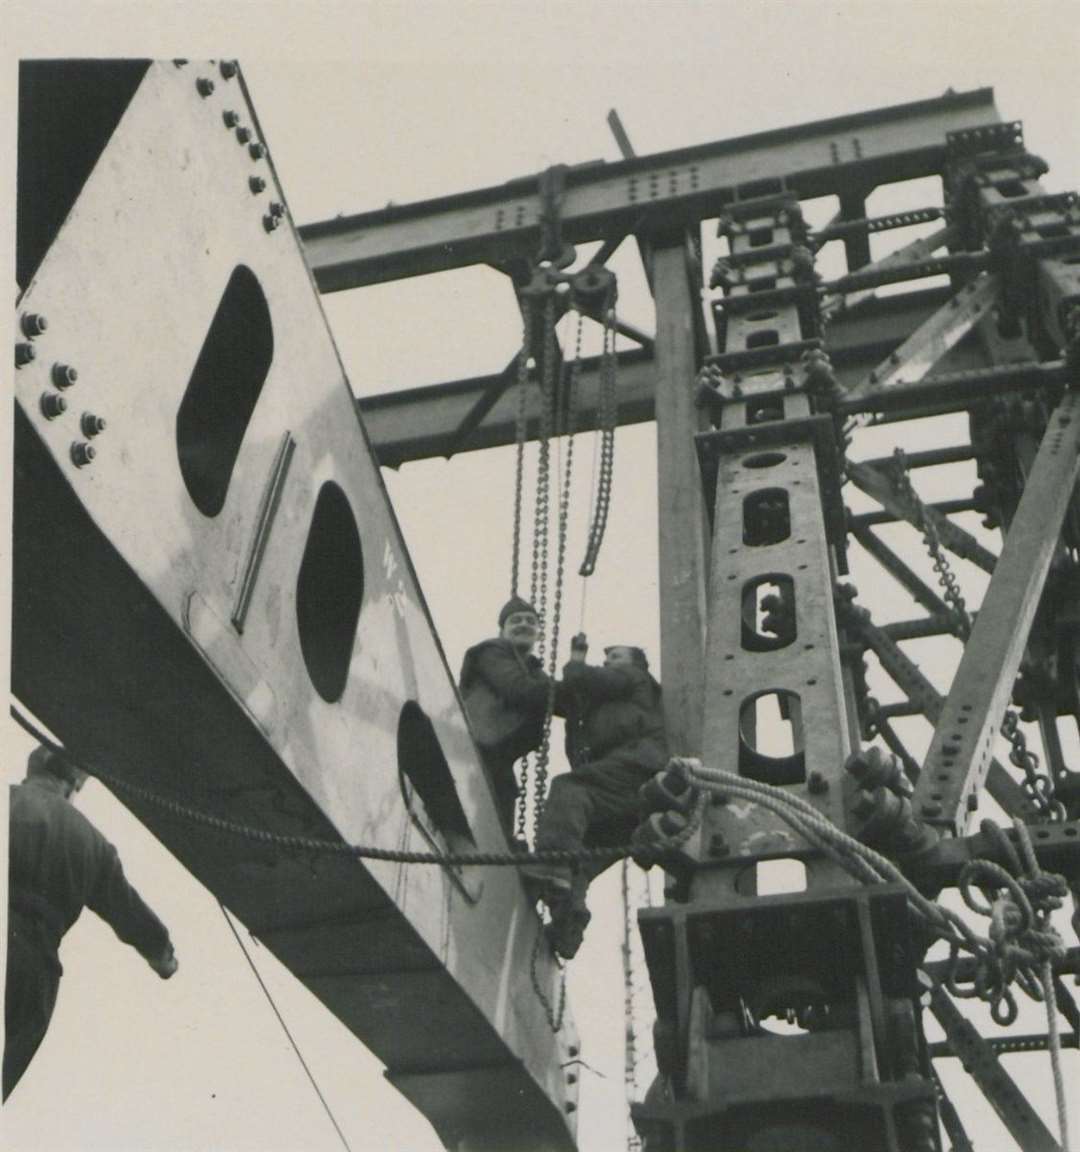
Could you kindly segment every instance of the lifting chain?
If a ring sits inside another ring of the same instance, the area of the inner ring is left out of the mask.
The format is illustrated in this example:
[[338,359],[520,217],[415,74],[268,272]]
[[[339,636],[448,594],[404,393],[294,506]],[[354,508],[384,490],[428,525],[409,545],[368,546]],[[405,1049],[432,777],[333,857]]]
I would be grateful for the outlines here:
[[570,367],[564,402],[559,404],[559,386],[554,387],[555,435],[566,434],[566,454],[560,479],[557,514],[556,565],[552,604],[550,649],[547,666],[548,688],[541,744],[537,756],[534,784],[534,821],[538,826],[546,800],[552,722],[555,700],[555,680],[557,671],[565,565],[568,520],[573,470],[574,438],[576,432],[583,322],[583,316],[578,313],[574,357]]
[[[634,979],[632,945],[632,906],[630,892],[630,861],[625,857],[621,869],[621,889],[623,913],[623,928],[622,951],[624,986],[624,1084],[628,1112],[637,1095],[637,1048],[634,1018]],[[630,1123],[627,1133],[627,1152],[640,1152],[642,1141]]]
[[529,362],[532,339],[533,305],[531,299],[523,299],[522,305],[523,341],[517,364],[517,378],[518,400],[516,422],[516,443],[511,584],[510,595],[518,595],[519,580],[525,447],[527,438],[527,408],[529,373]]
[[616,371],[614,289],[604,307],[603,339],[597,416],[601,442],[599,475],[591,524],[589,530],[585,556],[578,574],[584,578],[593,574],[605,532],[611,498],[614,462],[615,432],[617,421],[617,375]]
[[[951,631],[965,643],[970,635],[972,624],[959,584],[942,547],[935,522],[911,483],[903,450],[899,448],[894,450],[893,475],[896,489],[915,514],[916,525],[922,533],[946,602],[950,609]],[[1000,730],[1011,746],[1009,761],[1025,774],[1021,787],[1033,806],[1048,821],[1065,819],[1065,808],[1055,798],[1053,782],[1048,775],[1039,771],[1040,762],[1036,753],[1029,749],[1016,712],[1010,707],[1005,710]]]
[[541,948],[542,930],[537,930],[530,961],[530,978],[533,989],[544,1010],[552,1032],[557,1033],[561,1030],[566,1006],[566,964],[558,955],[553,953],[554,959],[559,971],[559,985],[555,1006],[542,987],[538,972],[538,964]]

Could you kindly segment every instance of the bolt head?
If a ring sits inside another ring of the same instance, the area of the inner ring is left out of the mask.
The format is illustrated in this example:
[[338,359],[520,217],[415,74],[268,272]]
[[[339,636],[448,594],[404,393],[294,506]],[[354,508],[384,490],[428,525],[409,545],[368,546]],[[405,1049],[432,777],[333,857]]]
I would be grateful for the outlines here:
[[238,69],[236,62],[232,60],[222,60],[219,65],[219,70],[222,77],[226,80],[231,80],[236,76]]
[[269,233],[277,229],[281,223],[280,217],[268,213],[263,216],[263,222],[265,230]]
[[250,144],[248,150],[251,157],[255,160],[261,159],[265,154],[265,147],[262,143],[255,141]]
[[70,387],[76,383],[78,379],[78,373],[75,367],[59,363],[53,365],[51,375],[52,381],[57,388],[64,389]]
[[40,404],[41,410],[46,419],[53,419],[61,415],[66,411],[67,405],[66,401],[63,397],[56,393],[43,393],[40,400]]
[[24,334],[28,339],[32,339],[42,334],[46,331],[48,326],[46,317],[41,314],[28,312],[23,314],[21,320],[21,326]]
[[214,92],[215,86],[212,80],[205,77],[199,77],[196,81],[196,87],[199,94],[202,98],[207,98]]
[[20,368],[33,361],[36,357],[36,351],[32,344],[24,342],[18,342],[15,347],[15,364],[16,368]]
[[239,115],[235,110],[228,109],[223,112],[222,116],[224,124],[228,128],[235,128],[239,123]]
[[828,791],[829,786],[829,782],[821,772],[815,770],[810,773],[807,782],[808,791],[813,794],[822,794]]
[[262,177],[256,176],[249,177],[249,188],[253,194],[258,194],[264,191],[266,187],[266,182]]
[[241,144],[246,144],[251,138],[251,130],[245,126],[238,126],[235,131],[237,139]]

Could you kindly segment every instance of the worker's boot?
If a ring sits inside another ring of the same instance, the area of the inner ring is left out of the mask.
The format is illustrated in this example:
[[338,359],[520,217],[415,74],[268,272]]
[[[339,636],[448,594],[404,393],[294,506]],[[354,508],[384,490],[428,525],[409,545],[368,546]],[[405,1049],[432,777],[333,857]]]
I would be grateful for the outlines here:
[[542,900],[550,907],[569,898],[571,890],[571,874],[569,865],[565,864],[533,862],[523,865],[520,870],[522,878],[531,897]]
[[552,921],[544,928],[552,949],[560,956],[566,959],[571,959],[576,955],[582,943],[585,930],[591,918],[591,914],[584,905],[568,898],[551,907]]

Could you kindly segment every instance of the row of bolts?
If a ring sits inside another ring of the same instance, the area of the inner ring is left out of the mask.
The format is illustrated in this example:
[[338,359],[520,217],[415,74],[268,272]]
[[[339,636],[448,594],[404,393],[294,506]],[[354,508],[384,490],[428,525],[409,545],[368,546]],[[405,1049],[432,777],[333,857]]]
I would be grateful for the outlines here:
[[[58,362],[52,366],[51,379],[58,391],[44,393],[39,403],[45,419],[53,420],[67,412],[67,402],[62,393],[78,381],[78,373],[75,367]],[[15,344],[15,367],[23,368],[36,360],[37,351],[32,341],[46,332],[48,325],[46,317],[40,313],[26,312],[21,316],[21,330],[26,340]],[[223,119],[226,128],[234,129],[239,143],[248,145],[250,157],[256,161],[265,157],[265,146],[257,141],[251,141],[251,130],[239,123],[239,114],[232,110],[224,110]],[[81,431],[88,441],[106,429],[104,418],[85,411],[80,420]],[[95,457],[95,448],[87,442],[75,441],[71,447],[71,457],[76,466],[82,467],[91,463]],[[285,206],[274,200],[263,220],[266,231],[271,232],[279,227],[285,214]],[[205,77],[196,79],[196,90],[204,99],[213,94],[215,87],[213,81]],[[254,174],[248,181],[250,192],[257,195],[266,189],[266,180]],[[221,61],[220,70],[224,79],[231,80],[238,72],[234,61]],[[187,61],[176,60],[176,67],[182,67]]]
[[[78,370],[73,366],[57,362],[52,365],[51,380],[58,391],[42,393],[40,407],[45,419],[52,420],[64,414],[67,409],[67,402],[62,393],[78,382]],[[32,341],[46,332],[48,327],[47,318],[40,313],[26,312],[21,316],[20,327],[27,340],[16,345],[15,354],[15,366],[20,369],[36,360],[36,349]],[[80,429],[89,441],[105,430],[107,424],[103,418],[90,412],[83,412],[80,422]],[[74,441],[71,446],[71,458],[76,467],[83,467],[91,463],[95,456],[95,447],[84,441]]]

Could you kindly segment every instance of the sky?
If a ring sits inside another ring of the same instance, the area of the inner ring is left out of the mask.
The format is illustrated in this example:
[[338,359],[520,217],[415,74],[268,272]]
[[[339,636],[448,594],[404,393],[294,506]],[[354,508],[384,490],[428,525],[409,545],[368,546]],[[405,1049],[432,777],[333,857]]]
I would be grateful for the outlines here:
[[[239,59],[295,221],[302,222],[499,183],[549,166],[619,156],[604,119],[615,106],[640,154],[993,84],[1002,117],[1024,119],[1028,147],[1051,162],[1050,189],[1080,188],[1076,142],[1080,9],[1075,3],[876,3],[454,4],[229,5],[12,3],[7,55],[86,55],[231,56]],[[3,1147],[15,1152],[321,1150],[341,1145],[216,903],[102,787],[90,783],[79,806],[119,848],[129,877],[170,926],[182,967],[164,984],[89,914],[63,943],[64,981],[50,1034],[1,1119]],[[481,268],[326,297],[324,307],[357,395],[498,371],[515,352],[520,333],[514,301],[499,273]],[[387,472],[387,485],[452,669],[468,645],[489,632],[509,582],[513,453],[498,450]],[[637,642],[658,660],[655,437],[650,425],[619,433],[611,521],[597,572],[585,590],[575,575],[565,586],[564,636],[584,626],[596,643]],[[428,1124],[383,1083],[377,1062],[241,928],[240,933],[352,1149],[428,1152],[440,1147]],[[581,1152],[618,1152],[626,1140],[622,1077],[623,987],[618,950],[622,916],[615,869],[591,891],[594,922],[569,978],[572,1003],[584,1046],[580,1140]],[[615,256],[622,317],[651,331],[651,306],[636,256],[628,245]],[[570,533],[570,569],[580,557],[586,525],[592,437],[580,437]],[[863,567],[863,598],[885,619],[910,615],[910,604]],[[1009,1062],[1044,1115],[1049,1104],[1046,1058],[1015,1057]],[[987,1150],[1013,1147],[995,1119],[957,1095]],[[957,654],[946,644],[917,651],[925,669],[945,688]],[[956,420],[921,430],[920,445],[954,442],[966,432]],[[20,777],[26,742],[12,733],[5,761],[10,780]],[[13,174],[13,116],[0,137],[4,173]],[[15,107],[14,69],[2,71],[6,108]],[[966,590],[977,593],[980,575],[959,563]],[[639,1026],[648,1014],[639,958]],[[0,257],[12,261],[8,215]],[[935,482],[965,481],[963,464]],[[887,451],[887,434],[865,454]]]

